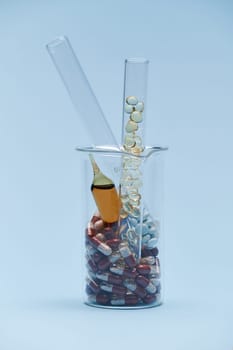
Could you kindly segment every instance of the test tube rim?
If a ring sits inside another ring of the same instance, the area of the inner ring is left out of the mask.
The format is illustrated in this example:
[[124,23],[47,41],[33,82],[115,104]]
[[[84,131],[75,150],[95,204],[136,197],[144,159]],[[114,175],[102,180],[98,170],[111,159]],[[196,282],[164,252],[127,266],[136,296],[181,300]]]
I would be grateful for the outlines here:
[[130,58],[126,58],[125,61],[126,64],[149,64],[149,60],[147,58],[141,57],[134,57]]
[[145,159],[149,157],[151,155],[155,153],[158,153],[163,152],[168,150],[168,147],[154,146],[146,146],[144,151],[140,154],[133,154],[128,152],[123,149],[119,149],[114,147],[109,147],[109,145],[103,145],[99,146],[78,146],[74,149],[80,152],[96,153],[115,154],[113,155],[123,156],[125,155],[137,158]]

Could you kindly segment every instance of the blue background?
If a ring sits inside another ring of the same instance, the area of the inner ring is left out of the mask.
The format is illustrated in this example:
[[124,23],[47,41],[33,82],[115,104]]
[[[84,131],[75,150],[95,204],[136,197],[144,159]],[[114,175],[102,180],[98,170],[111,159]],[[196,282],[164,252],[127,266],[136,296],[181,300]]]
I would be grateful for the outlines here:
[[[0,0],[0,160],[0,350],[92,349],[132,349],[220,350],[233,348],[232,326],[233,322],[233,259],[232,248],[233,168],[232,161],[233,139],[233,108],[232,104],[233,84],[233,2],[224,0],[149,1],[129,0],[109,1],[105,0],[93,1],[8,1]],[[64,33],[69,37],[110,124],[119,140],[120,136],[124,61],[125,57],[144,56],[150,59],[147,124],[147,143],[170,146],[165,163],[165,194],[166,300],[161,308],[134,311],[113,311],[90,308],[82,304],[80,261],[82,232],[79,233],[81,172],[75,146],[89,143],[89,137],[76,114],[59,77],[45,49],[45,44]]]

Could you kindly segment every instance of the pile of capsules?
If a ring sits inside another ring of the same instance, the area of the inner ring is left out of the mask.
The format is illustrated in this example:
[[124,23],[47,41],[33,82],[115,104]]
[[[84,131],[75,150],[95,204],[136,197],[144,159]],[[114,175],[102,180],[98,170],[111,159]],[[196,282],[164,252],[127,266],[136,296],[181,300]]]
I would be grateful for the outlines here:
[[[88,275],[86,282],[86,293],[88,297],[87,301],[89,304],[118,307],[154,305],[159,305],[161,302],[160,266],[158,245],[159,231],[159,222],[151,218],[150,214],[144,211],[143,220],[141,224],[137,218],[129,217],[121,218],[120,222],[109,224],[104,223],[98,213],[94,214],[86,229],[86,260]],[[137,262],[135,253],[130,246],[130,235],[133,231],[140,231],[142,236],[141,247],[141,259]]]

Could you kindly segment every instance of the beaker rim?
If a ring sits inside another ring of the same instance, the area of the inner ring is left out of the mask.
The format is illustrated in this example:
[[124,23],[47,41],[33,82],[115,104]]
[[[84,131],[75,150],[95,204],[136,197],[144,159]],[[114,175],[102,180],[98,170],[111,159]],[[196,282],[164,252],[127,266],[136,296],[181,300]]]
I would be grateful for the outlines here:
[[98,146],[77,146],[75,149],[80,152],[95,153],[101,153],[119,155],[119,156],[128,155],[133,157],[142,158],[147,158],[154,153],[158,153],[163,152],[168,150],[168,147],[154,146],[146,146],[142,152],[138,154],[131,153],[124,149],[116,146],[114,144],[113,146],[109,145],[100,145]]

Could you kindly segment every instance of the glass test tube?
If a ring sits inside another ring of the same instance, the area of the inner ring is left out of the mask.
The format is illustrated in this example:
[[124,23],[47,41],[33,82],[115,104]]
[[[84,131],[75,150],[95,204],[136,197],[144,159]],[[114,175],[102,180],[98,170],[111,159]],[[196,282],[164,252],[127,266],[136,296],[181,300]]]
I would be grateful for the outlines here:
[[145,145],[145,121],[146,99],[147,86],[148,68],[149,61],[145,59],[127,59],[125,62],[124,89],[123,106],[122,140],[123,149],[129,154],[123,155],[122,160],[121,192],[122,212],[124,216],[128,216],[129,229],[124,238],[129,241],[130,245],[134,252],[136,259],[139,259],[141,254],[141,229],[137,230],[130,225],[130,219],[134,218],[140,223],[142,219],[142,178],[141,159],[139,156],[143,153]]
[[75,108],[80,115],[87,128],[88,131],[92,138],[93,145],[111,145],[117,147],[118,149],[117,142],[105,117],[96,97],[78,60],[69,41],[66,37],[62,36],[51,42],[46,47],[64,83]]

